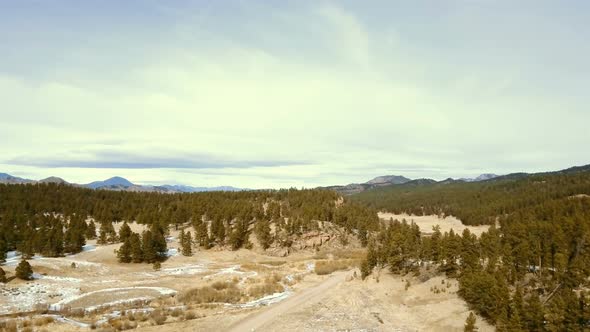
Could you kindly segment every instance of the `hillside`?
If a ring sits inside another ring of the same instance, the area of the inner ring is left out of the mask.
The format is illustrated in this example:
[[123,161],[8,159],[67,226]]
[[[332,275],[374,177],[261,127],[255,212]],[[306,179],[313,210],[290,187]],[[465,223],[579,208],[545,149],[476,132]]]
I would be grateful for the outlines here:
[[404,212],[416,215],[456,216],[468,225],[491,224],[489,230],[477,236],[466,229],[460,234],[450,231],[443,233],[440,227],[434,227],[429,235],[421,236],[419,226],[412,222],[412,215],[405,220],[393,220],[369,240],[369,252],[362,266],[363,276],[370,276],[375,268],[386,268],[394,274],[406,275],[410,273],[419,275],[433,268],[447,276],[457,278],[459,282],[458,294],[467,301],[470,307],[501,331],[550,331],[583,330],[587,328],[588,295],[590,272],[590,168],[585,166],[559,171],[534,174],[517,173],[476,183],[471,182],[403,184],[366,191],[350,198],[371,207],[398,213]]
[[365,191],[350,197],[356,201],[361,202],[375,209],[398,213],[409,213],[418,215],[427,214],[440,214],[456,216],[466,224],[472,225],[487,224],[493,224],[498,216],[508,214],[524,206],[529,206],[541,204],[546,201],[566,198],[574,195],[590,193],[590,170],[588,166],[584,166],[553,172],[547,172],[534,174],[518,173],[497,177],[488,180],[477,182],[449,181],[437,182],[430,180],[421,180],[411,181],[401,185],[392,185]]

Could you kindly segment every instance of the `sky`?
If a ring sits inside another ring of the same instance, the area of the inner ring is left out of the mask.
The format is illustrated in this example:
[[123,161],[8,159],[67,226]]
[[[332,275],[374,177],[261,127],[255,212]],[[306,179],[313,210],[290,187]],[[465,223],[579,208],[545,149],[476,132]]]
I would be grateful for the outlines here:
[[0,171],[35,180],[55,175],[80,184],[120,175],[140,184],[229,185],[248,188],[309,187],[367,181],[376,176],[393,174],[416,178],[474,177],[482,173],[534,172],[560,169],[590,163],[590,74],[590,1],[419,0],[413,1],[232,0],[208,1],[21,0],[0,2]]

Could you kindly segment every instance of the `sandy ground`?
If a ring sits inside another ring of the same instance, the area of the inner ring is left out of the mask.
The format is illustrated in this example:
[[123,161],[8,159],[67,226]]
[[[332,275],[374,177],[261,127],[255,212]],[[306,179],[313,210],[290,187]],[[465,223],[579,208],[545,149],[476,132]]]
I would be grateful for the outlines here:
[[[37,279],[27,282],[16,280],[0,286],[0,315],[33,310],[41,303],[55,309],[66,307],[90,310],[107,306],[104,312],[91,318],[62,317],[56,316],[57,321],[44,327],[47,331],[90,331],[90,323],[118,316],[118,311],[112,310],[128,308],[134,302],[134,307],[143,310],[151,300],[155,301],[164,307],[179,306],[174,296],[192,288],[210,285],[216,281],[239,280],[238,286],[244,287],[261,282],[267,275],[278,274],[284,279],[285,291],[237,305],[233,304],[191,307],[200,317],[194,320],[174,322],[172,318],[160,326],[149,326],[151,322],[145,322],[137,330],[162,332],[169,331],[323,331],[345,330],[364,331],[461,331],[468,313],[466,305],[456,294],[456,281],[452,281],[448,289],[439,276],[423,282],[410,278],[412,286],[405,290],[406,279],[382,271],[364,281],[358,279],[359,271],[337,272],[322,277],[313,273],[315,258],[320,257],[312,251],[300,251],[281,258],[268,256],[254,250],[195,250],[193,257],[185,257],[176,253],[178,232],[172,231],[167,240],[171,256],[157,272],[148,264],[119,264],[114,253],[120,244],[98,246],[92,240],[81,254],[58,258],[37,257],[30,261]],[[17,255],[2,266],[11,276],[18,261]],[[434,286],[445,287],[446,292],[437,294],[431,291]],[[478,320],[482,331],[490,331],[494,329]],[[131,225],[135,231],[141,231],[141,226]],[[431,218],[430,223],[442,221]]]
[[461,234],[464,229],[469,229],[470,232],[478,236],[489,229],[489,225],[473,226],[464,226],[460,220],[452,216],[448,216],[444,218],[440,218],[436,215],[419,216],[403,214],[396,214],[384,212],[379,212],[378,214],[380,219],[385,220],[390,220],[390,219],[402,221],[404,219],[409,222],[413,221],[418,225],[422,233],[427,234],[432,234],[434,226],[439,225],[442,233],[447,232],[453,229],[455,233]]
[[[271,306],[249,312],[225,313],[189,322],[175,323],[158,327],[146,327],[143,331],[277,331],[446,331],[462,331],[469,311],[466,305],[456,294],[457,281],[436,277],[422,283],[410,277],[411,286],[406,290],[406,279],[382,271],[378,276],[373,276],[364,281],[354,277],[354,271],[336,273],[296,293],[289,299]],[[493,327],[478,317],[477,325],[481,332],[494,331]],[[436,294],[431,290],[435,287],[446,289],[444,293]],[[445,284],[450,282],[450,288]]]

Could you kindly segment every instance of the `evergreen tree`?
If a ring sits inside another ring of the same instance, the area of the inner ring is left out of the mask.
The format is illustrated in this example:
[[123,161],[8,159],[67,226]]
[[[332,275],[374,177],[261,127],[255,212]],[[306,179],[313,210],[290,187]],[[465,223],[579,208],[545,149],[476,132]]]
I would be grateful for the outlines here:
[[86,228],[85,234],[85,238],[90,240],[91,239],[96,239],[96,226],[94,222],[90,220]]
[[0,283],[6,283],[7,281],[7,279],[5,271],[0,267]]
[[118,250],[117,255],[119,262],[124,263],[128,263],[132,262],[132,249],[130,235],[125,239],[125,240]]
[[130,237],[131,233],[131,229],[127,223],[126,220],[121,227],[119,231],[119,240],[123,242],[124,242]]
[[179,233],[179,236],[178,241],[182,248],[184,246],[185,236],[185,234],[184,229],[181,229]]
[[199,219],[199,220],[195,222],[195,239],[199,244],[201,247],[208,248],[209,246],[209,236],[207,228],[207,223]]
[[[0,237],[0,263],[4,263],[6,258],[6,254],[8,250],[6,242],[2,236],[1,234]],[[0,228],[0,232],[2,231]],[[1,218],[0,220],[1,222]]]
[[156,261],[158,257],[157,250],[154,243],[153,235],[151,230],[145,230],[142,235],[142,242],[141,240],[142,245],[143,261],[148,263],[152,263]]
[[266,220],[261,220],[256,223],[255,230],[255,234],[257,239],[261,246],[265,250],[269,248],[273,241],[271,233],[270,223],[269,221],[265,219]]
[[192,256],[192,236],[190,231],[184,235],[182,243],[182,254],[185,256]]
[[141,240],[139,234],[135,233],[132,232],[132,233],[129,238],[130,245],[130,249],[131,259],[133,263],[140,263],[143,261],[144,257]]
[[469,316],[467,318],[465,323],[464,330],[466,332],[474,332],[478,330],[476,326],[476,316],[472,313],[474,312],[470,312]]
[[527,300],[525,307],[524,314],[524,319],[526,328],[530,331],[538,331],[542,330],[544,321],[544,308],[537,293],[532,293]]
[[33,271],[31,266],[26,259],[22,259],[20,263],[18,265],[15,270],[15,274],[17,278],[24,280],[30,280],[32,279]]

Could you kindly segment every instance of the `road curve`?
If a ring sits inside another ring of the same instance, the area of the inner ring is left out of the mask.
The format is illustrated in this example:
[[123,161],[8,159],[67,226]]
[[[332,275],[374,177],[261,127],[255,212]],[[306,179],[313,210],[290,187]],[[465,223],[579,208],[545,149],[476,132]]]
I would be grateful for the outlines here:
[[294,294],[286,300],[270,306],[262,311],[252,314],[230,326],[228,332],[234,332],[255,331],[272,321],[279,318],[283,314],[292,312],[300,306],[318,302],[325,296],[330,289],[345,281],[348,272],[338,272],[332,274],[330,277],[314,287],[309,288],[299,293]]

